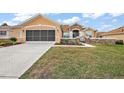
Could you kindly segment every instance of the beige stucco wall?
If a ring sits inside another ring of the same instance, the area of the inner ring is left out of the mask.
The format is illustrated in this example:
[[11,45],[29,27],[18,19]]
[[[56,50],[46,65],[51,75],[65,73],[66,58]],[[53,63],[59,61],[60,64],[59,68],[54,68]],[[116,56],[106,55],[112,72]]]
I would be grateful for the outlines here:
[[119,40],[123,40],[124,42],[124,34],[119,34],[117,35],[110,35],[102,36],[102,38],[113,38]]
[[[10,36],[13,37],[17,38],[17,42],[25,42],[25,31],[24,33],[23,28],[15,28],[17,29],[13,29],[10,33]],[[19,33],[22,33],[22,36],[19,35]]]
[[[59,43],[61,38],[62,38],[62,32],[60,28],[60,25],[51,21],[52,20],[49,20],[46,18],[40,16],[27,23],[24,23],[21,28],[17,28],[12,30],[11,35],[11,37],[16,37],[18,42],[25,42],[26,40],[26,30],[46,30],[53,29],[51,30],[55,29],[55,42]],[[22,37],[20,37],[19,33],[22,33]],[[40,24],[42,25],[39,25]]]

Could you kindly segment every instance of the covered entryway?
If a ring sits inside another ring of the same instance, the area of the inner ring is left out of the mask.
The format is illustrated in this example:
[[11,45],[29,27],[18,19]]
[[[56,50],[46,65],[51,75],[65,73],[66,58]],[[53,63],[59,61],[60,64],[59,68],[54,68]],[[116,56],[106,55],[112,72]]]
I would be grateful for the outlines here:
[[79,36],[79,30],[73,30],[73,38],[75,38]]
[[55,41],[55,30],[26,30],[26,41]]

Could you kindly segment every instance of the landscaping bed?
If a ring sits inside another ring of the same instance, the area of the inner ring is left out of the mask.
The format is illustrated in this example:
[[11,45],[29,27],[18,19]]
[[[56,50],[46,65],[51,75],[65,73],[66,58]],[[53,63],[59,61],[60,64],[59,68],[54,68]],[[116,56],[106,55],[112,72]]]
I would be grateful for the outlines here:
[[65,47],[54,47],[52,48],[39,59],[30,69],[23,74],[20,78],[25,79],[34,79],[32,78],[41,79],[71,79],[75,78],[76,79],[111,79],[118,78],[116,79],[123,78],[124,80],[124,49],[123,45],[97,45],[96,48],[77,48],[73,47],[69,48]]
[[5,47],[15,45],[20,44],[22,43],[18,43],[17,44],[16,39],[12,38],[10,39],[0,39],[0,47]]

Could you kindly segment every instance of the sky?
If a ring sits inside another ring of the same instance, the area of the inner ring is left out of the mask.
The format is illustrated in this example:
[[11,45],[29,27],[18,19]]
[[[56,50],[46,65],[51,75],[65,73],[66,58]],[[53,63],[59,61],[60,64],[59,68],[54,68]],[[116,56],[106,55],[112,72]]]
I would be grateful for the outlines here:
[[[40,13],[45,16],[46,16],[51,19],[56,21],[62,24],[67,24],[71,25],[75,23],[78,23],[86,27],[90,27],[100,32],[105,32],[109,31],[113,29],[120,28],[118,27],[124,26],[124,13],[43,13],[45,14]],[[16,25],[37,14],[31,13],[0,13],[0,24],[7,23],[10,25]]]

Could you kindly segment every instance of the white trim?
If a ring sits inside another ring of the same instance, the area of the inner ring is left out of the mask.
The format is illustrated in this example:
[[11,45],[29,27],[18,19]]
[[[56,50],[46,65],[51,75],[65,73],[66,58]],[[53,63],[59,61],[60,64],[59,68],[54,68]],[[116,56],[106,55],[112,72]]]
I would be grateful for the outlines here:
[[56,29],[56,27],[55,26],[47,25],[40,24],[36,25],[26,26],[23,28],[27,28],[39,26],[50,27]]
[[70,36],[68,37],[73,38],[73,31],[69,31]]
[[83,31],[77,28],[74,28],[70,30],[72,30],[72,31],[74,30]]

